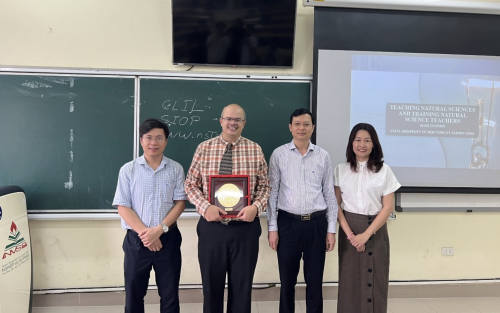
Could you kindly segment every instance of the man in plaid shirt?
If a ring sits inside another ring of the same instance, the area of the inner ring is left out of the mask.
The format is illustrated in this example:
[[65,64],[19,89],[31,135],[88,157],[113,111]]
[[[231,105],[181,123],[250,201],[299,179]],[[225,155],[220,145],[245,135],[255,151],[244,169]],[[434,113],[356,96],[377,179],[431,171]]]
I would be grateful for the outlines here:
[[[196,206],[198,212],[201,216],[197,228],[199,240],[198,247],[198,255],[202,277],[205,313],[223,313],[224,289],[227,272],[228,280],[227,313],[250,313],[252,285],[259,249],[259,238],[261,234],[260,220],[256,217],[264,211],[270,192],[270,188],[267,172],[267,165],[261,147],[257,144],[241,136],[242,131],[246,123],[244,110],[238,104],[232,104],[225,107],[221,115],[220,121],[222,129],[221,135],[201,143],[195,152],[191,166],[187,174],[185,185],[185,190],[190,202]],[[232,175],[249,175],[249,180],[251,204],[242,209],[237,216],[232,218],[223,216],[227,213],[218,207],[210,204],[208,200],[208,185],[210,175],[219,175],[220,163],[229,144],[232,151]]]

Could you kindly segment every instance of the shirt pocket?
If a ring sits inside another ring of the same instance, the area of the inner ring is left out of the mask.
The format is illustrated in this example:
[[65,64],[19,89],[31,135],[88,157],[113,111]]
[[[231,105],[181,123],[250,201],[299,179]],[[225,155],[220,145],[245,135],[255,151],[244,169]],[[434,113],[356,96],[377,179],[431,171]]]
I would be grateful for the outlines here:
[[161,185],[160,191],[161,199],[162,203],[173,203],[173,198],[175,186],[175,180],[172,178],[167,178],[162,187]]
[[313,186],[320,188],[322,187],[322,182],[324,174],[324,169],[320,166],[314,166],[316,167],[306,169],[307,173],[306,177],[312,187]]

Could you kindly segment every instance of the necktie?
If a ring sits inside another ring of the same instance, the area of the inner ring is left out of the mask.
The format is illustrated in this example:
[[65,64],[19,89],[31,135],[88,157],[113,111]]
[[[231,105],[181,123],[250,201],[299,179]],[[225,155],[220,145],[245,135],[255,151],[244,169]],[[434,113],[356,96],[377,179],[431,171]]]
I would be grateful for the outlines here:
[[222,175],[231,175],[232,173],[232,145],[230,142],[228,145],[227,143],[227,148],[224,153],[222,157],[219,169],[219,174]]

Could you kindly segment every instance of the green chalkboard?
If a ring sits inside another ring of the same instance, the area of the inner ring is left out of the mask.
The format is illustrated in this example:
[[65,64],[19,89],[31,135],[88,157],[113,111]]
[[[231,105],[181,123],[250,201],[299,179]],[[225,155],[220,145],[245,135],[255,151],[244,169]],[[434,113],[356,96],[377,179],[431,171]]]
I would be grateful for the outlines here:
[[221,128],[219,120],[222,109],[227,105],[233,103],[241,105],[245,111],[247,122],[243,131],[243,136],[260,144],[268,161],[274,149],[292,139],[288,126],[291,113],[296,109],[301,107],[310,108],[310,82],[256,81],[212,80],[192,79],[188,80],[174,79],[140,79],[140,122],[151,117],[161,119],[168,125],[171,132],[165,152],[166,156],[182,164],[186,173],[190,165],[195,150],[198,144],[221,133]]
[[0,185],[18,185],[26,191],[28,210],[102,210],[113,209],[112,204],[119,170],[122,165],[133,159],[134,117],[134,78],[81,77],[18,75],[0,75]]

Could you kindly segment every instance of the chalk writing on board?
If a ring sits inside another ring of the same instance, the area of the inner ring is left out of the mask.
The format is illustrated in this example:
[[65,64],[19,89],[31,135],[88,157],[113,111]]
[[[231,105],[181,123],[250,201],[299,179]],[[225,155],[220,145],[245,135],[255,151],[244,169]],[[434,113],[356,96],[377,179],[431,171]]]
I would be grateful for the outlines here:
[[58,84],[67,85],[69,81],[69,83],[71,89],[74,85],[74,80],[76,80],[72,77],[39,77],[45,80],[53,82]]
[[183,125],[192,126],[194,122],[195,123],[201,120],[200,116],[193,115],[193,116],[188,117],[176,115],[163,115],[160,119],[169,125],[176,125],[185,126]]
[[[169,138],[177,138],[186,140],[189,139],[197,139],[206,140],[218,136],[219,132],[214,130],[198,131],[193,131],[189,129],[202,120],[202,113],[205,112],[205,108],[211,109],[209,106],[204,106],[196,99],[188,99],[184,100],[165,100],[161,106],[163,110],[168,112],[169,114],[162,115],[160,119],[169,126],[179,126],[185,129],[170,132]],[[213,119],[217,121],[217,118]]]
[[[20,85],[25,86],[31,88],[52,88],[52,86],[47,84],[35,81],[26,81]],[[43,95],[42,96],[43,98]]]
[[197,105],[199,106],[196,99],[192,100],[186,100],[180,101],[174,100],[176,101],[167,100],[163,102],[162,107],[165,110],[177,111],[188,112],[191,114],[194,112],[204,112],[204,110],[198,109],[196,109]]
[[191,139],[189,138],[196,139],[201,139],[205,140],[213,138],[219,135],[219,132],[215,131],[198,132],[192,133],[194,132],[188,132],[188,133],[180,131],[176,131],[178,132],[171,132],[169,136],[169,138],[176,138],[176,137],[180,139]]
[[[72,171],[70,171],[69,174],[69,181],[64,184],[66,189],[71,190],[71,189],[73,186],[72,175]],[[71,149],[74,149],[73,148],[74,134],[73,129],[70,129],[70,143]],[[69,112],[72,113],[74,110],[74,102],[72,101],[70,101],[70,108]],[[73,159],[74,155],[72,150],[68,153],[70,154],[70,164],[73,163]],[[63,84],[67,84],[63,81],[62,82]]]
[[73,186],[72,177],[72,171],[70,171],[69,174],[69,181],[64,183],[64,187],[70,190]]

